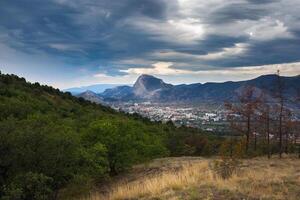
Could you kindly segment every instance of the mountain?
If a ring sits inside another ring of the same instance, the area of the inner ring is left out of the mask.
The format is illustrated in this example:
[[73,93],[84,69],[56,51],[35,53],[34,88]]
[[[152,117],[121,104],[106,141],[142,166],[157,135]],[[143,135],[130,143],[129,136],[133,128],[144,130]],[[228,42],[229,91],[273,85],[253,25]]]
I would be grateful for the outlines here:
[[106,101],[121,99],[125,101],[134,98],[133,95],[133,88],[129,86],[118,86],[118,87],[110,89],[105,90],[104,92],[100,94]]
[[78,96],[77,94],[77,97],[81,97],[85,99],[95,103],[99,103],[104,104],[103,100],[104,99],[92,91],[88,90],[84,92],[79,94]]
[[[179,102],[189,103],[208,102],[215,102],[234,101],[238,93],[246,86],[252,86],[261,91],[263,90],[268,96],[273,96],[277,86],[278,75],[264,75],[251,80],[234,82],[230,81],[221,83],[210,83],[200,84],[202,83],[190,84],[174,85],[165,83],[164,81],[153,76],[147,75],[141,75],[132,87],[126,86],[126,91],[123,86],[107,90],[100,95],[106,100],[122,101],[137,100],[135,101],[149,100],[155,102],[170,102],[174,103]],[[290,99],[295,100],[299,90],[300,90],[300,75],[292,77],[281,77],[281,79],[284,84],[284,95]]]
[[137,97],[145,99],[149,99],[153,97],[161,91],[163,90],[170,89],[174,86],[173,85],[164,83],[163,80],[162,80],[150,75],[148,75],[142,74],[137,80],[133,86],[133,94]]
[[77,95],[84,92],[89,91],[91,91],[95,93],[101,93],[105,91],[106,89],[113,88],[121,85],[115,84],[98,84],[94,85],[86,86],[70,88],[63,90],[65,92],[69,92],[73,94],[73,95]]

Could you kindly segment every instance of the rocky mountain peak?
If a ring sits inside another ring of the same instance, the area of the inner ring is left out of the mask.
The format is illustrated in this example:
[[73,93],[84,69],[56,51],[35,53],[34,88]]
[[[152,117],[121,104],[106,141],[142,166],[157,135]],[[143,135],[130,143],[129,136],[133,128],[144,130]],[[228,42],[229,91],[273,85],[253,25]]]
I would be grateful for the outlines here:
[[133,87],[134,89],[135,90],[140,91],[140,90],[149,92],[160,89],[168,88],[172,86],[171,84],[166,84],[163,80],[150,75],[143,74],[138,78]]

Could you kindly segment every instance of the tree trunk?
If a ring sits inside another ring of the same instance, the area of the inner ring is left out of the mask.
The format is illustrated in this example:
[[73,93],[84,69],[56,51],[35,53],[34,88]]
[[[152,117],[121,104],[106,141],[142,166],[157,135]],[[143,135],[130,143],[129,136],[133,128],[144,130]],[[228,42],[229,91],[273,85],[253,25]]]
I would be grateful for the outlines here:
[[53,200],[57,200],[58,199],[58,195],[59,191],[60,190],[56,189],[53,196]]
[[256,136],[257,133],[255,131],[254,138],[254,150],[256,153],[257,145],[257,134]]
[[269,160],[271,158],[270,145],[270,132],[269,128],[270,130],[269,123],[269,115],[267,118],[267,144],[268,158]]
[[250,116],[248,116],[247,119],[247,127],[246,142],[246,156],[248,153],[249,144],[250,134],[250,130],[251,132],[250,127]]
[[280,72],[279,69],[277,73],[278,77],[278,98],[280,105],[279,122],[279,157],[282,158],[282,149],[283,151],[282,144],[283,140],[282,135],[282,127],[283,113],[284,105],[283,88],[283,84],[280,76]]
[[287,130],[285,140],[285,153],[288,154],[288,142],[289,140],[288,139],[289,135]]
[[234,136],[231,136],[230,139],[230,158],[234,157],[233,156],[233,138],[232,137]]
[[279,122],[279,157],[282,158],[282,118],[283,106],[283,102],[281,101],[280,109]]

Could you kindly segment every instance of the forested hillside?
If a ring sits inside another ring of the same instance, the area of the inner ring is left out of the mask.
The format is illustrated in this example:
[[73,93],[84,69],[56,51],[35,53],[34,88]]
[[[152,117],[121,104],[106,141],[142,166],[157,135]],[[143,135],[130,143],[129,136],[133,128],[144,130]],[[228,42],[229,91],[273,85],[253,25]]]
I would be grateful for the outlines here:
[[0,199],[54,199],[81,194],[89,189],[89,187],[97,183],[105,184],[107,178],[128,169],[134,164],[147,161],[154,158],[168,156],[191,155],[209,155],[217,153],[221,139],[214,136],[207,136],[195,129],[185,128],[176,128],[172,123],[162,124],[158,122],[152,122],[137,115],[128,115],[124,113],[119,113],[109,108],[89,102],[81,98],[74,97],[69,93],[65,93],[48,86],[43,86],[37,83],[32,84],[27,82],[24,78],[20,78],[14,75],[5,75],[0,73],[0,186]]

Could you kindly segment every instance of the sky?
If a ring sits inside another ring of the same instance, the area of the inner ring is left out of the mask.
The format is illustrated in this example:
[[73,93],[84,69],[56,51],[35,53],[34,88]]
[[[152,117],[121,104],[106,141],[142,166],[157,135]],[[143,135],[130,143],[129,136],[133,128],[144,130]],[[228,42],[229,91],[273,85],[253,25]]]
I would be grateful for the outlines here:
[[38,82],[62,89],[72,87],[103,83],[132,84],[140,74],[151,74],[173,84],[204,82],[221,82],[231,80],[235,81],[249,79],[265,74],[275,73],[279,69],[282,75],[291,76],[300,74],[300,0],[294,0],[118,0],[0,0],[0,70],[4,73],[12,73],[23,77],[32,82]]

